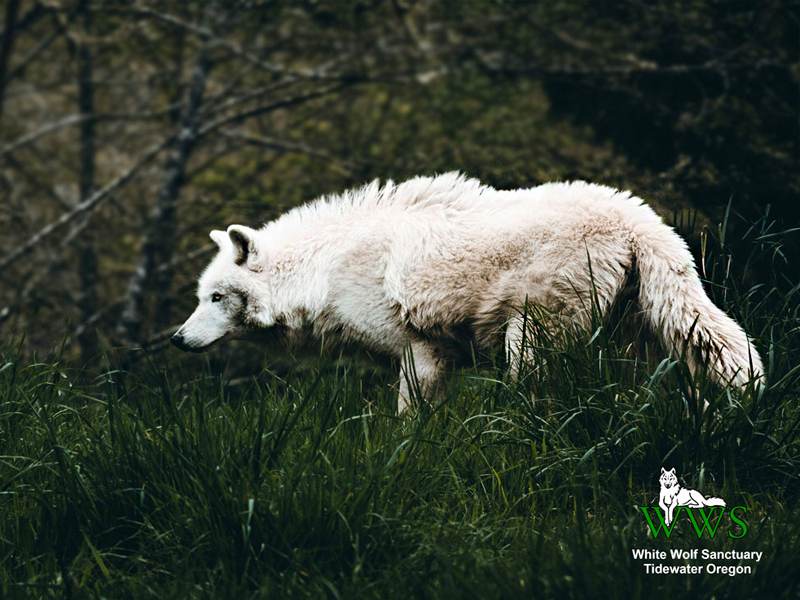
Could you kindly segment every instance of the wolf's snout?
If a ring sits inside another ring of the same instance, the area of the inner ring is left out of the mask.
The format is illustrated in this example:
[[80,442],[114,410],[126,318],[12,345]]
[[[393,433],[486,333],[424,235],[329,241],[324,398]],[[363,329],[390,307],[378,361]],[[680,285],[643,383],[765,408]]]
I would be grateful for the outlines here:
[[189,351],[193,349],[186,343],[182,333],[178,330],[171,338],[171,343],[181,350],[184,351]]

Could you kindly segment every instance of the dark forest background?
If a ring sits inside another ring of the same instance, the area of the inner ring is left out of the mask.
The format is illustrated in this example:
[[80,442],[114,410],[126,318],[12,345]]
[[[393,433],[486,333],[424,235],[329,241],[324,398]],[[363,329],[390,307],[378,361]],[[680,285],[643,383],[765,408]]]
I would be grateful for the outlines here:
[[157,351],[192,308],[195,279],[214,249],[207,231],[236,222],[258,226],[293,205],[376,178],[398,178],[457,169],[497,187],[532,186],[549,180],[580,178],[629,189],[651,202],[667,220],[681,224],[700,254],[706,236],[715,236],[735,258],[738,244],[772,243],[770,266],[732,261],[735,275],[754,285],[765,278],[778,287],[795,266],[793,236],[770,237],[798,225],[800,114],[800,8],[785,2],[403,1],[132,2],[4,0],[0,14],[0,334],[26,352],[59,353],[86,364],[102,352]]

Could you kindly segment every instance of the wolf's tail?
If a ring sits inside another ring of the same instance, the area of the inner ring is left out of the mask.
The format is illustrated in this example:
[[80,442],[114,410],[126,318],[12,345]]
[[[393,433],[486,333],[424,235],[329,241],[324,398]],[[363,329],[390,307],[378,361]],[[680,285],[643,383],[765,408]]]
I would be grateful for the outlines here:
[[715,497],[705,498],[705,506],[717,506],[726,507],[726,502],[721,498]]
[[678,357],[683,356],[693,374],[703,367],[707,368],[710,376],[720,384],[728,386],[744,387],[750,379],[757,378],[763,383],[763,368],[760,356],[743,329],[708,298],[697,273],[692,255],[683,239],[648,207],[644,205],[637,207],[637,217],[631,224],[633,249],[639,273],[639,299],[646,318],[669,352]]

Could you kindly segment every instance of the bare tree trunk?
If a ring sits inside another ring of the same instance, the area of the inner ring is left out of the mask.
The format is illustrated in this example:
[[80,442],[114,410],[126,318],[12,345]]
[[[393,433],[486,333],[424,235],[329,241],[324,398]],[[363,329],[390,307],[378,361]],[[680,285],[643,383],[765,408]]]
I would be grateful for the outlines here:
[[131,277],[118,332],[126,341],[134,342],[143,340],[143,322],[147,315],[146,294],[151,293],[157,296],[156,309],[152,317],[154,321],[153,326],[157,329],[169,322],[171,303],[170,289],[173,276],[173,268],[159,269],[160,265],[169,265],[174,253],[176,244],[176,201],[185,180],[186,166],[197,141],[199,126],[199,116],[211,63],[206,47],[202,48],[194,68],[180,120],[180,131],[177,141],[170,152],[165,166],[164,179],[156,199],[155,207],[148,224],[138,266]]
[[[79,8],[83,21],[83,39],[77,49],[78,67],[78,96],[79,112],[83,118],[80,128],[80,157],[79,188],[81,201],[87,200],[95,190],[95,134],[93,67],[92,52],[88,41],[92,28],[92,16],[87,0],[82,0]],[[78,262],[80,285],[78,304],[80,312],[80,322],[84,322],[97,312],[98,302],[97,292],[98,268],[93,231],[92,227],[85,227],[80,241]],[[96,328],[90,327],[83,330],[78,339],[82,358],[87,361],[97,354],[98,346]]]
[[0,119],[2,119],[8,73],[8,63],[12,50],[15,37],[17,17],[20,2],[17,0],[7,0],[4,18],[4,28],[2,40],[0,44]]

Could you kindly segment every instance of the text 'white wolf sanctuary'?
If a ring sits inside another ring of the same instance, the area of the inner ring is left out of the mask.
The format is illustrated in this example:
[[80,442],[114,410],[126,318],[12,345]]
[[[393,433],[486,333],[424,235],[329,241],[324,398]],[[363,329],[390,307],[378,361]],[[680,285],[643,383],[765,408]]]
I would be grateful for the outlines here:
[[422,396],[431,393],[457,347],[505,345],[512,376],[533,358],[523,345],[526,304],[537,305],[556,317],[551,323],[589,324],[592,310],[607,313],[633,274],[638,276],[638,304],[646,322],[671,354],[684,356],[693,373],[703,366],[719,384],[740,387],[762,374],[761,358],[740,326],[712,303],[705,293],[685,242],[640,199],[605,186],[582,182],[545,184],[531,189],[497,190],[453,172],[435,177],[418,177],[399,184],[374,182],[362,188],[317,200],[292,210],[258,230],[239,225],[210,233],[220,251],[198,281],[199,306],[173,337],[174,344],[185,350],[202,350],[222,338],[273,326],[354,340],[401,359],[399,406],[401,412],[410,402],[409,381],[418,382]]

